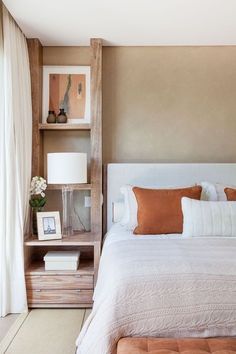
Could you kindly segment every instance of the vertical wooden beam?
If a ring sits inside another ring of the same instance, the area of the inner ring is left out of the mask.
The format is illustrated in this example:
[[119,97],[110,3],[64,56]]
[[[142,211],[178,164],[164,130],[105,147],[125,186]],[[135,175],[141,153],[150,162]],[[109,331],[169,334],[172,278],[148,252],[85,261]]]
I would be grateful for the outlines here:
[[[30,68],[31,84],[32,111],[32,176],[39,175],[43,175],[43,144],[42,137],[41,133],[38,128],[38,125],[42,118],[42,76],[43,54],[43,49],[41,44],[38,39],[27,39],[28,51]],[[26,269],[32,260],[33,252],[29,247],[24,247],[24,253],[25,267]],[[30,224],[30,231],[31,227],[32,218]]]
[[92,185],[91,198],[91,228],[92,232],[99,233],[100,237],[102,236],[102,39],[91,39],[90,45],[91,51],[91,181]]
[[27,39],[29,57],[31,78],[32,107],[32,118],[33,122],[32,131],[32,176],[39,175],[43,176],[43,146],[42,137],[41,133],[38,128],[39,123],[42,121],[42,81],[43,59],[43,47],[38,39]]

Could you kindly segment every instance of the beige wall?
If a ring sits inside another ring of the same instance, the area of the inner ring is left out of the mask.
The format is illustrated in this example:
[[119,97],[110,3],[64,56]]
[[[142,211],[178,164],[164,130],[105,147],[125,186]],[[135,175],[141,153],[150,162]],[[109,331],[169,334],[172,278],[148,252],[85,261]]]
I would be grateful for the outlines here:
[[112,48],[106,47],[104,51],[104,69],[103,73],[104,91],[104,116],[104,161],[122,162],[139,161],[187,162],[208,161],[236,161],[236,47],[122,47]]
[[[103,62],[103,145],[104,163],[111,162],[130,162],[134,161],[147,162],[151,161],[160,162],[236,162],[236,47],[104,47]],[[44,47],[44,64],[59,65],[89,64],[89,48],[66,47],[62,48],[54,47]]]

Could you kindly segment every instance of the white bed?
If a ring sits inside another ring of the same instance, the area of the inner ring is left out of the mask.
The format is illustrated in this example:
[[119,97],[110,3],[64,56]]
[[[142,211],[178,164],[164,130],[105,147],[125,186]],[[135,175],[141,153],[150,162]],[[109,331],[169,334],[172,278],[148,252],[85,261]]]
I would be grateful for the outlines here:
[[[154,235],[135,236],[119,224],[115,224],[111,228],[106,237],[101,259],[98,280],[94,296],[94,307],[77,340],[77,354],[114,354],[116,350],[116,343],[121,337],[132,336],[181,337],[236,336],[236,238],[217,237],[184,239],[179,235],[158,236]],[[218,165],[213,168],[215,175],[211,172],[211,181],[219,181],[235,185],[236,169],[235,164]],[[109,190],[108,184],[108,202],[112,203],[111,195],[117,199],[117,191]],[[187,182],[192,183],[195,178],[192,174]],[[207,173],[200,179],[205,180],[209,179]],[[175,184],[167,179],[167,185]],[[203,168],[210,172],[209,165]],[[199,180],[199,171],[195,182]],[[181,185],[178,180],[175,185]],[[183,184],[187,185],[184,179]]]

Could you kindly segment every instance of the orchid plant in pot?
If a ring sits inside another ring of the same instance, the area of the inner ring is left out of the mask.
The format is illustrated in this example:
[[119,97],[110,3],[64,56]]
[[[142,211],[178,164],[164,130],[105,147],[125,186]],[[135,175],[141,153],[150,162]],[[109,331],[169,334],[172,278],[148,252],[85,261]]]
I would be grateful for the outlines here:
[[47,187],[46,181],[43,177],[39,176],[34,176],[31,181],[30,192],[30,199],[29,203],[32,209],[32,228],[33,234],[37,235],[37,212],[43,211],[42,210],[46,203],[46,200],[45,191]]

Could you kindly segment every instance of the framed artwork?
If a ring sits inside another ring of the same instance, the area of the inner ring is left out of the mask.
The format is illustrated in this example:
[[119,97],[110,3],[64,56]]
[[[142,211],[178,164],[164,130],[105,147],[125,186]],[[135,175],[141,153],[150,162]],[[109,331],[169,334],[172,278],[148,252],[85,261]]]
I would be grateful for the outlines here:
[[61,239],[62,237],[61,231],[60,216],[58,211],[54,212],[37,212],[37,218],[38,238],[40,240],[48,240]]
[[55,111],[55,114],[58,114],[60,109],[64,109],[68,119],[68,123],[74,123],[79,124],[90,123],[90,66],[43,66],[43,123],[45,123],[48,115],[48,111]]

